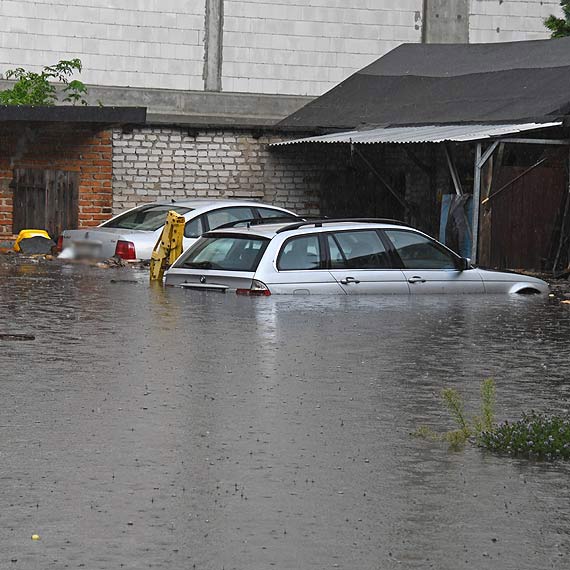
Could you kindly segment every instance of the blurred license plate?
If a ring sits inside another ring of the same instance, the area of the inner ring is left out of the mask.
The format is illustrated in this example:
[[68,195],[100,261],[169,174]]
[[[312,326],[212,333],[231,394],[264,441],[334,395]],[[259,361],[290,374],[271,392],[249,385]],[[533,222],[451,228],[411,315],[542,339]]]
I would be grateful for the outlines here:
[[77,241],[73,243],[72,248],[76,257],[81,258],[95,258],[100,257],[101,253],[101,244],[96,243],[92,242],[77,242]]

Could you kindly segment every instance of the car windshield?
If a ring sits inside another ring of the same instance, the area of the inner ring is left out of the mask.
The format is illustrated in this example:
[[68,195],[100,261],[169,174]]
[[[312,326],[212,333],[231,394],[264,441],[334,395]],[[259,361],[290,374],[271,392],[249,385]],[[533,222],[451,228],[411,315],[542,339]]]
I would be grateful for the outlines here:
[[146,206],[139,209],[127,212],[109,221],[102,224],[102,227],[125,229],[148,231],[154,231],[164,226],[167,213],[172,210],[181,215],[182,215],[192,210],[192,208],[183,207],[172,205],[155,205],[153,206]]
[[267,238],[232,235],[228,236],[204,237],[175,263],[175,267],[195,269],[254,272],[269,242]]

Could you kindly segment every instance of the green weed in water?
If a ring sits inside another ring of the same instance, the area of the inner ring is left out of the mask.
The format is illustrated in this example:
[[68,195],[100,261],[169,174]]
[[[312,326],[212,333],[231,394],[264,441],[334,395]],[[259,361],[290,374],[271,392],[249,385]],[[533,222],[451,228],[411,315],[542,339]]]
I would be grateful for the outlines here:
[[458,426],[460,431],[462,432],[466,439],[471,435],[472,431],[468,421],[465,416],[464,405],[463,401],[459,393],[453,388],[447,388],[443,390],[442,395],[443,401],[445,406]]
[[535,459],[549,460],[558,458],[570,459],[570,416],[549,415],[534,412],[523,414],[523,418],[513,423],[506,422],[495,425],[495,403],[496,389],[493,379],[487,379],[481,383],[481,396],[480,415],[476,416],[470,421],[466,416],[464,402],[457,390],[450,388],[443,389],[442,396],[444,405],[459,428],[442,434],[421,426],[413,435],[434,441],[446,441],[452,449],[457,450],[462,448],[468,440],[490,451]]

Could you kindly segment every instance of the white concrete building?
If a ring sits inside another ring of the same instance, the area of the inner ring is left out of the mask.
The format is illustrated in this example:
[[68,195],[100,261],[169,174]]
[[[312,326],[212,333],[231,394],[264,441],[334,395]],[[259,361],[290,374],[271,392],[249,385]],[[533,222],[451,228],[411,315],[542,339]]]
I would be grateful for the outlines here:
[[[551,13],[560,13],[559,0],[140,0],[136,2],[120,0],[0,0],[0,71],[19,66],[34,70],[62,59],[79,57],[84,65],[83,81],[91,85],[112,89],[97,89],[92,96],[107,104],[122,103],[145,104],[152,115],[168,115],[168,119],[204,115],[217,122],[224,116],[238,122],[266,124],[289,113],[310,98],[322,94],[347,77],[403,42],[486,42],[542,39],[549,36],[542,22]],[[240,93],[239,97],[200,97],[199,92]],[[169,94],[157,94],[155,90],[167,90]]]

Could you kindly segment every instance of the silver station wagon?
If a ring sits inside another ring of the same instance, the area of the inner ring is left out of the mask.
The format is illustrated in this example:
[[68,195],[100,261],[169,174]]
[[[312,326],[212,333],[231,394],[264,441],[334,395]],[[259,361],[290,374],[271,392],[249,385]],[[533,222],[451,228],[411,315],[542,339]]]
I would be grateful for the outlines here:
[[173,202],[163,202],[147,203],[124,212],[93,228],[65,230],[60,238],[58,248],[63,249],[70,248],[76,256],[96,258],[108,258],[115,256],[128,260],[148,260],[165,224],[167,214],[171,209],[186,219],[183,242],[184,250],[193,244],[202,233],[231,222],[256,219],[262,220],[273,218],[282,221],[301,219],[288,210],[259,202],[231,199],[201,199],[197,198]]
[[206,233],[188,250],[182,254],[165,275],[165,284],[192,289],[224,292],[235,291],[239,294],[267,296],[273,294],[397,294],[548,293],[548,284],[539,279],[514,273],[485,270],[473,267],[468,261],[424,233],[394,220],[326,220],[221,228]]

